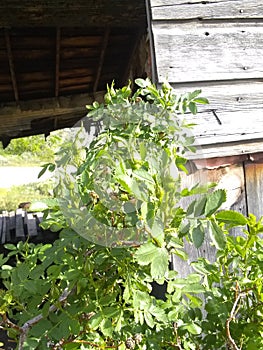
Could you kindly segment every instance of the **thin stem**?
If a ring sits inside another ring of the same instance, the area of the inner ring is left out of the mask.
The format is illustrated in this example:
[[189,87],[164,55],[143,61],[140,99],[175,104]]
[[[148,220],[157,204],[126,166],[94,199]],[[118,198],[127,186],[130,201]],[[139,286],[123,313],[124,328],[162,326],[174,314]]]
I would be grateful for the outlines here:
[[226,321],[226,334],[230,347],[234,350],[240,350],[242,349],[238,347],[235,342],[231,335],[230,330],[230,322],[235,319],[235,317],[238,311],[238,306],[240,299],[246,296],[247,292],[238,292],[238,285],[236,289],[235,300],[233,306],[230,313],[229,317]]

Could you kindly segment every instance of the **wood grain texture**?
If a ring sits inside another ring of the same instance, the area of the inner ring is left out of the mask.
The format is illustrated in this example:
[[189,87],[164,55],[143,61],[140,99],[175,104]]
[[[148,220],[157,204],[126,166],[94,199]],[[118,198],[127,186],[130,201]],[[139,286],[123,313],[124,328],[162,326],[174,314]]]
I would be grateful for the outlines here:
[[153,23],[153,30],[157,69],[159,83],[166,79],[172,83],[205,81],[209,81],[263,78],[263,67],[261,58],[263,55],[263,26],[257,23],[226,23],[222,24],[211,22],[207,23],[182,23],[178,24],[172,23],[161,24]]
[[196,138],[196,144],[201,146],[205,145],[239,141],[243,142],[255,140],[263,137],[263,125],[262,110],[253,109],[249,111],[224,111],[223,109],[216,112],[217,119],[212,111],[207,113],[200,113],[195,116],[187,116],[186,119],[197,124],[193,129],[193,133]]
[[263,1],[259,0],[255,1],[251,0],[242,0],[238,1],[228,0],[212,0],[208,1],[194,0],[187,1],[183,0],[151,0],[152,16],[153,20],[171,20],[194,19],[232,19],[255,18],[263,18]]
[[[227,202],[223,205],[222,209],[228,209],[235,210],[247,216],[247,212],[244,183],[244,176],[243,163],[236,165],[209,170],[208,169],[198,170],[187,176],[183,174],[183,183],[182,187],[186,187],[190,188],[198,184],[205,184],[208,182],[214,182],[219,184],[217,188],[224,188],[227,192]],[[215,255],[216,251],[214,246],[211,244],[211,240],[207,232],[203,245],[198,249],[197,249],[186,241],[185,242],[186,251],[189,257],[188,261],[184,261],[174,255],[172,260],[173,268],[178,271],[181,277],[185,277],[190,273],[194,272],[191,266],[191,262],[196,260],[200,257],[204,257],[213,262],[215,259]],[[182,208],[187,208],[188,206],[196,196],[185,198],[181,201]],[[242,228],[238,227],[231,230],[231,235],[238,235],[242,234]],[[225,183],[225,187],[221,185]]]
[[248,208],[248,212],[253,213],[259,220],[263,213],[263,163],[255,164],[257,163],[245,163],[245,170],[246,188]]
[[209,101],[209,105],[198,105],[198,110],[199,112],[215,110],[216,111],[221,110],[233,112],[236,111],[246,111],[248,112],[253,109],[263,109],[263,80],[257,80],[219,81],[198,83],[182,84],[172,84],[176,94],[182,94],[196,90],[200,90],[202,91],[200,96],[206,97]]
[[213,144],[201,146],[197,147],[197,151],[195,153],[191,153],[186,156],[190,159],[201,159],[205,160],[206,158],[225,157],[235,155],[241,155],[255,153],[259,152],[263,152],[263,143],[261,139],[256,142],[251,141],[243,142],[231,142],[219,144]]
[[173,84],[176,93],[182,94],[197,89],[202,89],[201,96],[207,97],[210,103],[207,105],[199,105],[198,108],[199,113],[195,116],[187,114],[185,117],[188,121],[196,124],[193,130],[193,134],[195,137],[196,144],[202,147],[208,157],[211,157],[250,153],[262,151],[262,145],[259,141],[263,136],[263,121],[262,117],[263,107],[263,82],[259,81],[250,81],[248,81],[199,83],[191,84]]

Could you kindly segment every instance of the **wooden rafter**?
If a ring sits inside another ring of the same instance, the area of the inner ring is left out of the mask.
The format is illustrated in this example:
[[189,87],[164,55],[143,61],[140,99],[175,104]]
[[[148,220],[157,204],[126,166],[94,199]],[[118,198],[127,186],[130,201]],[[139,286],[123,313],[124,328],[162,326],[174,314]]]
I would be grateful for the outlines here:
[[13,89],[15,100],[17,104],[19,101],[19,95],[18,90],[16,77],[15,72],[13,56],[12,51],[10,37],[9,32],[6,28],[5,31],[5,38],[7,53],[9,65],[10,72]]
[[59,83],[60,65],[60,43],[61,33],[61,29],[58,27],[56,31],[56,62],[55,81],[55,96],[58,97],[59,93]]
[[134,61],[134,56],[136,52],[137,49],[138,51],[138,47],[140,43],[140,41],[142,37],[142,32],[140,31],[138,31],[132,42],[130,46],[131,46],[129,57],[129,60],[124,70],[124,72],[122,78],[122,85],[127,84],[131,68]]
[[93,92],[95,93],[97,91],[100,78],[104,61],[106,50],[108,43],[109,39],[110,29],[111,28],[107,27],[104,34],[101,50],[98,67],[96,76],[93,88]]

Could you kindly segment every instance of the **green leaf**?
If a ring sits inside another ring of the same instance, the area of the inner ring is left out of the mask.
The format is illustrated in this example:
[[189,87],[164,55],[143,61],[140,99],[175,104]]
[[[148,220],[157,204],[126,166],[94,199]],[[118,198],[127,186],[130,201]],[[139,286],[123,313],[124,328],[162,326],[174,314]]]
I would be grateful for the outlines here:
[[199,283],[192,283],[188,284],[182,288],[182,291],[185,293],[193,293],[197,294],[205,292],[205,288]]
[[141,245],[135,254],[136,255],[134,255],[137,261],[140,265],[146,265],[150,264],[153,260],[156,254],[157,254],[158,248],[157,246],[150,242],[151,243],[148,243]]
[[223,210],[216,214],[216,219],[225,223],[229,224],[233,227],[234,226],[243,226],[247,224],[248,222],[247,218],[240,213],[232,210]]
[[151,227],[151,234],[155,241],[158,246],[162,246],[162,245],[164,241],[164,230],[163,223],[160,218],[156,217],[155,216],[153,223]]
[[202,328],[196,324],[194,323],[190,323],[186,324],[179,328],[186,330],[190,333],[194,335],[196,335],[201,334],[202,330]]
[[200,216],[204,214],[207,200],[207,197],[204,196],[197,200],[196,201],[194,209],[194,215],[197,216],[195,217]]
[[145,80],[140,78],[137,79],[135,79],[135,81],[136,85],[137,85],[142,88],[144,88],[148,86],[149,84],[150,83]]
[[197,249],[200,248],[204,241],[205,234],[204,229],[202,225],[198,225],[197,227],[192,230],[192,239],[194,244]]
[[152,278],[157,280],[160,279],[164,278],[167,273],[168,273],[169,259],[169,255],[166,249],[164,247],[162,248],[158,248],[158,249],[154,258],[152,261],[151,266],[151,274]]
[[107,318],[108,319],[103,319],[101,323],[100,328],[104,336],[109,337],[111,337],[113,332],[112,324],[111,320]]
[[210,230],[210,235],[212,240],[214,244],[217,249],[224,249],[226,244],[226,238],[224,233],[222,229],[212,220],[211,219],[209,226]]
[[139,248],[135,254],[135,257],[137,261],[140,265],[146,265],[151,264],[151,275],[153,279],[159,279],[163,278],[168,271],[169,259],[169,255],[166,249],[167,248],[162,247],[162,248],[156,246],[152,243],[146,243]]
[[91,317],[89,324],[92,329],[96,330],[100,325],[103,319],[103,316],[101,312],[98,312],[98,313]]
[[150,313],[151,312],[145,311],[144,314],[144,318],[147,325],[151,328],[153,328],[155,324],[152,316]]
[[203,304],[203,303],[202,299],[192,295],[188,293],[185,293],[185,296],[190,300],[191,304],[190,303],[191,307],[196,308],[198,308],[202,306]]
[[188,108],[189,106],[189,109],[193,115],[196,115],[197,113],[197,107],[195,103],[194,102],[190,102]]
[[207,98],[201,97],[197,97],[199,98],[195,98],[193,101],[196,103],[203,104],[209,104],[209,100]]
[[154,185],[155,183],[152,177],[147,171],[142,168],[141,168],[139,169],[138,169],[133,172],[133,176],[140,180],[148,182]]
[[221,189],[217,190],[208,195],[206,204],[205,209],[205,215],[207,216],[211,216],[226,200],[226,194],[225,190]]

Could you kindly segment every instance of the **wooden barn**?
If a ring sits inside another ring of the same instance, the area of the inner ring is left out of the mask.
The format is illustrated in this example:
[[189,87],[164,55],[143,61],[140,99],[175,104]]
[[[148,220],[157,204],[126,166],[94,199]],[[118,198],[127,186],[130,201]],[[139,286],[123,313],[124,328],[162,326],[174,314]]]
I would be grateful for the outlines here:
[[217,180],[229,189],[229,197],[227,205],[241,211],[245,214],[252,212],[256,214],[258,218],[263,215],[262,187],[263,173],[263,58],[263,1],[237,0],[224,1],[218,0],[211,1],[151,0],[151,15],[152,45],[155,63],[154,68],[155,78],[158,83],[167,79],[177,91],[186,91],[196,89],[202,89],[202,95],[209,99],[210,104],[200,109],[198,115],[192,119],[198,124],[194,130],[198,151],[193,157],[198,169],[208,169],[204,175],[204,170],[198,171],[192,175],[193,181],[200,176],[210,180]]
[[194,130],[198,152],[191,156],[197,169],[186,181],[195,183],[197,179],[218,181],[229,190],[227,206],[235,208],[245,214],[253,211],[259,218],[263,213],[262,194],[263,161],[263,15],[263,1],[237,0],[222,1],[174,0],[114,0],[65,0],[55,1],[2,0],[0,6],[0,139],[5,147],[12,138],[42,133],[47,134],[53,130],[73,125],[86,114],[85,105],[103,94],[106,85],[114,79],[117,85],[125,84],[129,78],[150,76],[156,83],[162,83],[166,78],[178,92],[202,89],[202,95],[209,99],[210,104],[201,108],[197,116],[191,118],[197,125]]
[[120,0],[92,0],[30,1],[26,0],[14,1],[2,0],[0,6],[0,138],[4,146],[13,138],[42,133],[48,135],[50,131],[73,125],[86,114],[85,105],[95,99],[99,99],[104,93],[106,85],[114,79],[117,85],[125,84],[129,78],[150,76],[157,84],[167,79],[178,92],[202,89],[202,95],[209,99],[210,104],[200,108],[197,116],[189,118],[197,124],[194,130],[198,153],[191,155],[197,170],[187,178],[187,182],[206,181],[219,181],[221,186],[226,187],[229,193],[226,205],[247,214],[252,211],[259,218],[263,213],[262,195],[263,157],[263,1],[237,0],[222,1],[174,0]]
[[[259,219],[263,214],[263,58],[263,0],[203,0],[56,0],[1,0],[0,8],[0,139],[5,147],[11,139],[41,133],[47,134],[56,129],[72,126],[86,114],[85,105],[104,94],[105,86],[114,79],[119,86],[126,83],[129,78],[149,76],[157,85],[167,79],[178,92],[202,89],[202,95],[209,99],[210,104],[200,108],[197,116],[191,118],[197,125],[194,131],[197,147],[197,153],[191,156],[196,168],[186,180],[190,185],[200,181],[215,181],[228,190],[227,208],[232,208],[246,214],[252,211]],[[209,247],[203,246],[201,252],[193,252],[192,259],[206,250],[209,256]]]
[[[223,208],[237,210],[244,214],[253,213],[259,218],[263,215],[263,70],[262,62],[263,46],[263,1],[237,0],[224,1],[218,0],[209,1],[188,0],[150,0],[150,17],[153,70],[154,80],[159,83],[168,80],[177,91],[181,92],[202,89],[202,95],[209,99],[210,104],[200,108],[198,115],[190,119],[197,124],[194,130],[197,149],[196,154],[190,156],[197,169],[186,179],[186,183],[191,186],[198,182],[214,181],[219,182],[218,187],[227,189],[227,201]],[[187,247],[192,261],[202,254],[213,259],[213,251],[208,241],[198,250]],[[176,259],[174,263],[185,276],[190,270],[189,266]]]

